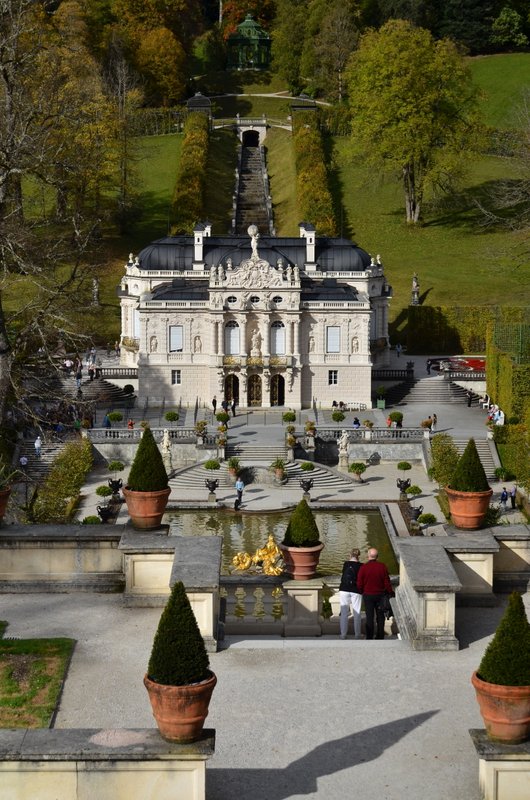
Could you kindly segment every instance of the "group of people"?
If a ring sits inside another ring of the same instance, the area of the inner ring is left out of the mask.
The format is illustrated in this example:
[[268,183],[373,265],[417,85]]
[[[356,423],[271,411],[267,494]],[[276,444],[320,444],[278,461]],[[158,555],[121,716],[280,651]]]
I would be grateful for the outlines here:
[[502,507],[502,509],[506,514],[508,498],[510,498],[512,511],[516,509],[517,488],[514,484],[508,493],[508,491],[505,486],[503,487],[500,498],[500,504]]
[[348,619],[351,608],[353,618],[354,634],[356,639],[361,639],[361,604],[364,599],[366,619],[366,640],[375,639],[384,639],[385,607],[394,593],[386,565],[378,561],[378,551],[374,547],[368,550],[368,562],[360,563],[360,550],[355,548],[350,552],[350,559],[344,562],[339,590],[340,612],[340,633],[341,639],[346,639],[348,630]]
[[[221,402],[220,405],[222,409],[225,413],[229,413],[228,411],[229,407],[234,418],[236,414],[237,403],[234,397],[230,402],[224,398]],[[216,413],[218,403],[217,398],[214,394],[212,401],[212,406],[214,416]]]

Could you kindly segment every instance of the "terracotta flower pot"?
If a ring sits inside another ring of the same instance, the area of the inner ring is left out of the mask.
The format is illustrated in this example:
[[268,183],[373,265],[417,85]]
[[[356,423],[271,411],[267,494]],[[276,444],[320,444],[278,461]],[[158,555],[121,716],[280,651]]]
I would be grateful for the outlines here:
[[127,505],[128,512],[134,527],[138,529],[147,530],[151,530],[160,527],[161,521],[166,508],[171,489],[169,488],[155,492],[150,492],[132,491],[128,487],[124,487],[123,492]]
[[472,683],[476,692],[477,699],[488,737],[494,741],[516,744],[526,741],[530,738],[530,686],[506,686],[494,684],[482,681],[475,671],[472,676]]
[[200,683],[183,686],[167,686],[154,682],[145,674],[144,679],[144,684],[148,692],[153,714],[161,736],[167,740],[181,743],[194,741],[200,737],[208,711],[210,699],[217,680],[215,675],[212,671],[209,678]]
[[485,491],[479,492],[462,492],[451,489],[448,486],[445,490],[448,498],[451,516],[454,525],[459,528],[467,530],[475,530],[479,528],[483,522],[487,512],[493,491],[491,488]]
[[11,487],[0,490],[0,523],[1,523],[6,511],[7,505],[11,492]]
[[293,547],[280,544],[279,547],[282,552],[286,571],[294,580],[307,580],[314,577],[319,561],[321,551],[324,547],[323,542],[317,545],[309,547]]

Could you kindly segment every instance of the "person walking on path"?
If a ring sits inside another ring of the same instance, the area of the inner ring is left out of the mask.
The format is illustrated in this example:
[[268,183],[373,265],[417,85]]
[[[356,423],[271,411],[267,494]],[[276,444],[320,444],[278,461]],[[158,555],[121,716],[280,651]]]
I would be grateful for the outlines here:
[[431,428],[431,432],[434,432],[436,429],[437,424],[438,420],[437,421],[437,416],[434,412],[432,416]]
[[235,398],[234,398],[231,403],[231,407],[232,417],[235,417],[236,415],[236,402]]
[[397,357],[399,358],[402,351],[402,345],[399,343],[397,343],[395,348]]
[[341,639],[346,639],[348,628],[348,618],[350,607],[353,615],[354,634],[356,639],[361,639],[361,610],[362,596],[357,586],[357,575],[362,565],[359,560],[360,554],[360,550],[356,549],[352,549],[350,555],[350,559],[344,562],[339,590],[340,612],[340,635]]
[[40,435],[38,435],[34,443],[35,454],[37,459],[41,459],[42,441]]
[[502,507],[504,513],[506,513],[507,509],[508,493],[506,489],[506,487],[503,487],[500,498],[500,503]]
[[243,492],[245,485],[241,477],[238,477],[236,481],[235,486],[237,497],[235,505],[236,509],[242,504],[242,500]]
[[222,400],[221,406],[224,412],[227,413],[228,413],[228,409],[229,405],[227,400],[225,399]]
[[427,359],[426,362],[426,370],[428,375],[432,374],[431,373],[431,368],[432,364],[431,359]]
[[513,511],[514,510],[516,509],[516,502],[517,488],[515,484],[511,489],[509,494],[510,494],[511,507]]
[[385,619],[383,601],[386,595],[393,596],[393,590],[386,565],[378,561],[378,550],[372,547],[368,552],[368,561],[361,565],[357,578],[358,591],[362,591],[366,615],[366,639],[371,641],[374,637],[374,613],[376,618],[376,639],[383,639]]
[[471,407],[472,402],[473,394],[471,390],[467,390],[466,394],[467,406],[468,408]]
[[113,426],[111,426],[111,422],[107,413],[105,415],[102,422],[102,427],[108,429],[109,429]]
[[212,403],[213,413],[215,416],[216,412],[217,404],[217,399],[215,395],[213,396]]

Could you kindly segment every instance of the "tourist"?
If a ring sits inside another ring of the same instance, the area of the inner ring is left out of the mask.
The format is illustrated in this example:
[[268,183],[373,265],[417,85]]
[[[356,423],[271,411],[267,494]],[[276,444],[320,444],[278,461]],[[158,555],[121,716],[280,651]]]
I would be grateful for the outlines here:
[[340,639],[346,639],[348,628],[348,618],[350,607],[353,615],[354,634],[356,639],[361,639],[361,610],[362,596],[357,586],[357,576],[361,566],[359,559],[360,555],[360,550],[356,549],[352,549],[350,555],[350,559],[343,563],[342,574],[339,589],[340,613]]
[[510,497],[512,511],[516,509],[516,504],[517,488],[514,484],[510,491]]
[[24,455],[22,455],[19,460],[19,462],[21,469],[24,474],[26,474],[27,470],[28,462],[28,458]]
[[387,428],[391,428],[392,424],[392,420],[389,413],[389,415],[387,417],[386,422]]
[[368,561],[361,566],[357,578],[357,588],[362,592],[366,615],[366,639],[371,641],[374,637],[374,613],[376,618],[376,639],[383,639],[385,619],[383,603],[386,595],[390,596],[394,594],[386,565],[378,561],[378,550],[372,547],[368,552]]
[[96,374],[96,365],[92,362],[90,362],[88,366],[88,373],[90,381],[91,383],[94,379]]
[[473,394],[471,390],[467,390],[466,393],[467,406],[468,408],[471,407],[472,402]]
[[133,430],[135,425],[135,423],[133,419],[131,418],[128,419],[127,427],[129,430]]
[[399,358],[402,351],[402,345],[399,343],[397,343],[395,348],[398,359]]
[[41,458],[42,442],[40,435],[38,435],[34,443],[35,454],[38,459],[40,459]]
[[221,406],[224,412],[227,413],[228,413],[228,409],[229,405],[227,400],[225,399],[222,400]]
[[354,417],[352,424],[353,428],[357,429],[360,428],[361,423],[357,417]]
[[504,513],[506,513],[507,509],[508,493],[506,489],[506,487],[503,487],[500,498],[500,503],[502,507]]
[[213,396],[212,403],[213,413],[215,416],[217,405],[217,399],[215,395]]
[[236,494],[237,492],[236,506],[235,504],[236,509],[241,505],[242,501],[243,492],[245,485],[241,477],[239,475],[235,484]]
[[118,340],[116,340],[114,344],[114,351],[117,358],[121,357],[120,356],[120,344]]
[[76,371],[75,375],[76,385],[78,390],[79,390],[81,386],[82,374],[82,369],[81,365],[79,365]]
[[427,359],[426,364],[426,370],[428,375],[432,374],[431,373],[432,362],[431,359]]
[[236,402],[235,397],[232,401],[231,405],[231,409],[232,415],[234,418],[236,415]]
[[108,414],[105,414],[105,415],[102,422],[102,427],[108,429],[109,429],[113,426],[111,426],[111,422],[109,417]]
[[437,424],[438,421],[437,416],[434,412],[432,416],[431,431],[433,432],[435,431]]

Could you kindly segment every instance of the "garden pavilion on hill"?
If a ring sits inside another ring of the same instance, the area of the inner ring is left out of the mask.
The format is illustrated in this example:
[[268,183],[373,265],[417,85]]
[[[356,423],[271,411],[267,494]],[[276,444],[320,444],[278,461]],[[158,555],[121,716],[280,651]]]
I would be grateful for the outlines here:
[[229,69],[266,69],[270,66],[271,54],[271,42],[269,34],[254,20],[251,14],[247,14],[246,19],[237,27],[237,31],[229,36],[227,43],[227,64]]

